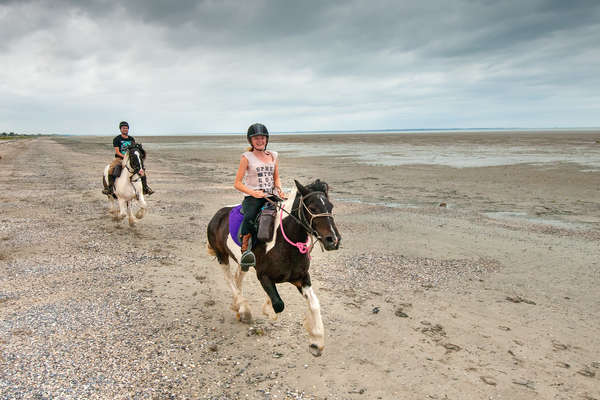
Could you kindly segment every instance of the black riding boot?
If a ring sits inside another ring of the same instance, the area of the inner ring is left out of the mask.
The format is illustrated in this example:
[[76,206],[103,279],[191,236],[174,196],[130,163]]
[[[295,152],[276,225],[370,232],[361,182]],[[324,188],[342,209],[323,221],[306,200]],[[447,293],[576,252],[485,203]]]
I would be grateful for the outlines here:
[[114,192],[114,182],[115,178],[111,173],[108,177],[108,187],[104,188],[102,192],[103,194],[108,195],[112,195]]
[[149,196],[153,194],[154,192],[147,184],[147,178],[144,174],[144,176],[141,176],[141,179],[143,187],[143,193]]

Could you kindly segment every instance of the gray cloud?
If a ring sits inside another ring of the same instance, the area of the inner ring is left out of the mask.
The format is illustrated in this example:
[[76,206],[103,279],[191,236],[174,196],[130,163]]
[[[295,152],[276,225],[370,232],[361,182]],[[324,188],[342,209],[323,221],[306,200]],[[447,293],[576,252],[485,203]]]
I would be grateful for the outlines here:
[[540,127],[561,125],[598,126],[600,80],[596,72],[600,63],[600,3],[593,1],[531,1],[527,2],[457,1],[400,2],[396,1],[301,1],[183,1],[172,3],[161,1],[60,1],[54,2],[0,1],[0,45],[3,67],[0,71],[0,124],[1,130],[107,134],[114,131],[115,120],[130,119],[143,134],[240,131],[253,121],[262,120],[274,130],[417,128],[517,126]]

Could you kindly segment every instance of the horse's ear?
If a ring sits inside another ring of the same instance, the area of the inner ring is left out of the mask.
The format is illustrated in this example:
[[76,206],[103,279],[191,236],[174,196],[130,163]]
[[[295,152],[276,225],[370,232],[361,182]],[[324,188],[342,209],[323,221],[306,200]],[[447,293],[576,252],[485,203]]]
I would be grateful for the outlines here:
[[305,187],[296,180],[294,180],[295,183],[297,188],[301,195],[306,196],[309,192]]
[[329,186],[326,182],[319,180],[321,179],[316,179],[316,181],[314,183],[315,187],[318,188],[317,190],[323,191],[325,194],[328,198]]

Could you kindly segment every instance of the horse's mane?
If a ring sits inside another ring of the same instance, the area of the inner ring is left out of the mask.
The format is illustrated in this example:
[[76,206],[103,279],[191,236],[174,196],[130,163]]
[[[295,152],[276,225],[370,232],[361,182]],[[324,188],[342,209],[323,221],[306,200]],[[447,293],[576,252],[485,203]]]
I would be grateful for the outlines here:
[[140,152],[142,159],[145,159],[146,157],[146,153],[144,149],[143,148],[141,143],[136,143],[134,144],[128,148],[128,151],[130,151],[134,149],[138,149]]

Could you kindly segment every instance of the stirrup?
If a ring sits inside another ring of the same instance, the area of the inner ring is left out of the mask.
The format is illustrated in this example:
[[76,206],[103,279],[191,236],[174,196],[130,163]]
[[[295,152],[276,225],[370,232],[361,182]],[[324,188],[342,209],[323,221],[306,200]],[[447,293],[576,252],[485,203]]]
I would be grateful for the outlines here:
[[153,194],[155,192],[152,189],[147,186],[144,189],[143,187],[143,192],[144,194],[149,196]]
[[242,255],[240,261],[240,266],[242,270],[242,271],[246,272],[248,271],[250,267],[254,267],[256,263],[256,261],[255,256],[251,250],[246,250]]
[[111,187],[107,187],[102,190],[102,193],[106,195],[110,195],[113,194],[113,191]]

